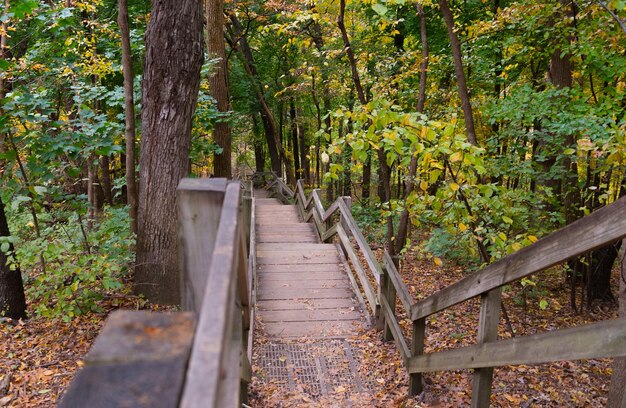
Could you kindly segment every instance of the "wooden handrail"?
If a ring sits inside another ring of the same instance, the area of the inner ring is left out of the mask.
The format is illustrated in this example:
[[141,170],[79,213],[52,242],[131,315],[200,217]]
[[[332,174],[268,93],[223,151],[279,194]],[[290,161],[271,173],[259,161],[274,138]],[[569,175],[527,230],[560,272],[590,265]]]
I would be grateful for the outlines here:
[[[372,312],[384,329],[384,339],[394,339],[410,375],[409,393],[414,396],[422,391],[422,373],[431,371],[469,369],[475,369],[473,377],[472,407],[488,406],[494,367],[517,364],[532,364],[552,361],[626,356],[626,319],[617,319],[533,335],[497,341],[497,333],[501,304],[501,287],[535,273],[540,272],[565,261],[626,237],[626,197],[579,220],[523,249],[504,258],[415,303],[389,255],[385,250],[381,266],[375,258],[343,199],[339,197],[325,210],[318,190],[313,190],[307,197],[302,181],[298,181],[293,195],[304,220],[314,222],[321,239],[325,241],[337,236],[341,248],[353,267],[351,282],[359,282]],[[424,343],[426,336],[426,317],[478,296],[482,297],[478,333],[478,345],[424,354]],[[413,321],[410,348],[395,315],[397,299],[401,302],[408,317]],[[362,265],[352,240],[357,244],[358,251],[366,261],[367,269]],[[366,273],[374,277],[377,287],[372,287]],[[330,221],[337,213],[340,220],[332,226]],[[283,191],[280,183],[276,182],[277,187]]]
[[251,361],[255,295],[254,200],[251,185],[242,201],[242,184],[221,179],[183,179],[178,186],[178,206],[180,222],[181,253],[183,262],[181,286],[183,312],[172,313],[137,311],[118,311],[108,318],[105,326],[85,360],[86,366],[77,374],[60,404],[64,408],[99,406],[134,406],[204,408],[240,407],[247,397],[247,385],[251,379]]

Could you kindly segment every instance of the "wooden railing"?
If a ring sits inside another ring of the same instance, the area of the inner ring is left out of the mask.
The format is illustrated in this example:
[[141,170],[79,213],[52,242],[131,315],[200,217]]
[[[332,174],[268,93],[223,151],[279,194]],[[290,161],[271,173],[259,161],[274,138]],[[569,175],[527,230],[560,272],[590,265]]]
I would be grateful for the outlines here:
[[182,312],[172,313],[121,311],[110,316],[85,361],[85,368],[78,373],[61,402],[60,407],[83,407],[112,406],[205,408],[240,407],[247,397],[247,385],[250,381],[255,290],[253,273],[255,269],[254,226],[254,202],[251,185],[244,191],[240,182],[228,182],[224,179],[183,179],[178,187],[178,198],[182,262]]
[[[412,396],[422,392],[422,373],[434,371],[473,369],[472,407],[484,407],[489,405],[494,366],[532,364],[556,361],[626,356],[626,319],[617,319],[498,341],[497,329],[501,318],[501,287],[626,237],[626,197],[581,219],[542,239],[417,302],[413,300],[389,254],[385,252],[381,263],[377,262],[362,234],[356,225],[346,204],[347,198],[339,198],[325,210],[318,190],[313,190],[307,198],[301,180],[294,193],[279,180],[274,180],[273,185],[276,193],[295,200],[304,220],[314,222],[321,240],[328,241],[337,235],[341,249],[351,261],[354,274],[350,271],[349,275],[357,294],[360,290],[355,283],[357,279],[379,327],[383,327],[385,340],[395,340],[409,374],[409,391]],[[429,316],[476,297],[481,298],[477,340],[475,345],[425,354],[426,320]],[[396,314],[397,300],[412,322],[409,343],[400,327]],[[338,216],[337,222],[332,222],[334,214]]]

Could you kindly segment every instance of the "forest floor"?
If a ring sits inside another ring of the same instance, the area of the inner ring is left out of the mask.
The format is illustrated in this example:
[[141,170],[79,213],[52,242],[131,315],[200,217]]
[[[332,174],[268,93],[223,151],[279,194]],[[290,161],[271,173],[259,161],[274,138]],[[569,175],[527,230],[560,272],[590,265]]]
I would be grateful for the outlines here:
[[[69,322],[48,318],[34,318],[24,321],[3,321],[0,325],[0,407],[53,407],[74,376],[109,312],[118,308],[135,309],[154,308],[133,297],[119,296],[102,301],[100,305],[106,312],[80,316]],[[407,398],[408,377],[394,343],[382,341],[380,332],[370,329],[357,332],[348,340],[360,365],[359,372],[371,385],[367,393],[351,394],[340,388],[321,400],[315,400],[302,391],[291,392],[271,384],[264,384],[255,379],[251,385],[251,407],[283,406],[358,407],[452,407],[469,405],[471,396],[471,375],[469,371],[431,373],[424,376],[426,392],[415,398]],[[584,407],[605,405],[611,375],[611,359],[604,359],[496,368],[492,391],[492,405],[502,407],[536,407],[557,406]],[[569,305],[569,289],[561,271],[555,270],[542,273],[540,278],[533,279],[536,285],[505,287],[503,298],[516,336],[580,325],[617,317],[616,304],[599,303],[579,314],[573,313]],[[426,352],[472,344],[475,340],[479,305],[477,301],[470,301],[456,306],[448,311],[433,316],[427,324]],[[402,270],[403,277],[414,299],[420,299],[462,278],[464,269],[453,265],[438,266],[430,260],[421,259],[415,252],[408,252]],[[502,321],[499,338],[511,337]],[[410,322],[405,317],[400,322],[408,337]],[[548,303],[544,310],[539,305],[542,300]]]
[[[342,387],[336,388],[321,400],[316,400],[300,388],[291,392],[277,384],[260,381],[257,375],[252,381],[250,406],[310,407],[452,407],[469,406],[471,401],[471,370],[429,373],[424,375],[425,391],[417,397],[408,398],[408,375],[394,343],[382,341],[381,332],[370,329],[358,332],[348,339],[356,359],[360,363],[359,372],[371,384],[369,393],[350,393]],[[493,407],[605,407],[611,373],[611,359],[601,359],[503,367],[495,369],[491,399]],[[594,304],[592,308],[581,313],[573,313],[569,304],[569,287],[561,270],[555,268],[529,279],[525,287],[518,283],[504,288],[503,300],[516,336],[526,335],[585,324],[617,317],[617,305],[609,302]],[[447,311],[432,316],[427,322],[426,353],[475,344],[478,321],[479,303],[477,299],[457,305]],[[415,300],[421,299],[463,278],[464,268],[444,263],[441,267],[411,251],[406,254],[402,269],[403,278]],[[405,337],[409,338],[411,324],[399,306],[397,311]],[[505,322],[501,319],[499,338],[511,338]],[[261,367],[252,367],[258,373]]]
[[146,309],[159,310],[164,309],[148,305],[144,300],[131,296],[115,295],[97,303],[104,312],[81,315],[66,323],[62,318],[35,317],[22,321],[3,320],[0,324],[0,407],[54,407],[77,371],[83,364],[82,359],[89,350],[109,313],[117,309]]

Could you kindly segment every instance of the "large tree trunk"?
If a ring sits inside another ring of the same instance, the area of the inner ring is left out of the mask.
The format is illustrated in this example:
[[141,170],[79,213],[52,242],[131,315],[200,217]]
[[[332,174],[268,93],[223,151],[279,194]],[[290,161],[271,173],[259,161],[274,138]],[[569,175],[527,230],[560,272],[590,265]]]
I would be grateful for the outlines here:
[[461,101],[468,141],[473,145],[477,145],[477,141],[470,97],[466,81],[466,77],[463,66],[461,47],[459,40],[454,27],[454,18],[448,4],[448,0],[438,0],[448,32],[452,50],[456,76],[457,76],[457,81],[459,97]]
[[122,63],[124,82],[125,110],[125,136],[126,148],[125,161],[126,191],[127,203],[129,207],[129,213],[131,220],[131,228],[132,232],[137,233],[137,219],[138,193],[136,181],[135,166],[135,131],[136,127],[135,122],[134,95],[132,59],[128,11],[127,0],[119,0],[119,5],[118,23],[120,27],[122,47]]
[[[607,404],[607,408],[617,408],[626,406],[626,357],[614,358],[613,369]],[[626,317],[626,242],[622,241],[622,245],[620,253],[619,296],[618,295],[619,305],[619,315],[622,319]]]
[[135,291],[156,303],[175,304],[180,302],[179,269],[176,205],[176,189],[180,179],[187,175],[192,119],[197,100],[203,56],[202,2],[194,0],[155,0],[152,4],[151,20],[146,35],[146,52],[143,82],[142,138],[140,162],[140,177],[137,254],[135,272]]
[[[8,263],[7,255],[12,256],[14,249],[11,243],[7,253],[0,251],[0,317],[7,317],[15,319],[26,318],[26,306],[24,290],[21,273],[19,267],[12,267]],[[10,233],[4,209],[4,205],[0,197],[0,237],[9,237]],[[17,266],[17,261],[12,263]]]
[[[207,35],[206,41],[209,58],[220,58],[213,74],[209,79],[209,84],[212,97],[216,100],[218,109],[220,113],[227,113],[230,109],[230,105],[228,85],[228,72],[224,41],[224,0],[206,0]],[[232,178],[232,165],[231,161],[232,149],[231,128],[226,121],[218,120],[213,131],[214,142],[223,149],[221,153],[214,155],[214,176],[219,177]]]

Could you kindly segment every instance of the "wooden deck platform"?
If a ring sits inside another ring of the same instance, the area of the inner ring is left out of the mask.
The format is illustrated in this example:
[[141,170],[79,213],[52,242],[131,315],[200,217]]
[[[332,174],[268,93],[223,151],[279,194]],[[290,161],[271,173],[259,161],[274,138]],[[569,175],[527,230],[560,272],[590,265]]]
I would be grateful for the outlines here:
[[321,244],[313,225],[301,222],[296,205],[282,205],[279,200],[271,198],[256,198],[256,244],[258,289],[257,296],[258,317],[262,323],[266,335],[275,340],[301,338],[313,339],[320,338],[345,338],[365,323],[360,306],[356,299],[337,248],[334,244]]

